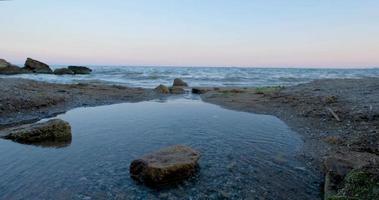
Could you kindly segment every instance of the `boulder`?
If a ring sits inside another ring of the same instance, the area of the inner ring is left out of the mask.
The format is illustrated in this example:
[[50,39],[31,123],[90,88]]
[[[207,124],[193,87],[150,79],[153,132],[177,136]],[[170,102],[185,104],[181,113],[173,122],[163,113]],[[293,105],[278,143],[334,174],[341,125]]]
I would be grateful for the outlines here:
[[3,59],[0,59],[0,69],[3,68],[5,68],[11,65],[10,63]]
[[25,63],[24,69],[25,69],[34,73],[44,73],[49,74],[53,73],[53,72],[50,67],[46,64],[42,62],[29,58],[28,57]]
[[10,75],[14,74],[27,73],[27,71],[15,65],[13,65],[5,60],[4,59],[0,59],[0,74]]
[[89,74],[93,71],[90,68],[82,66],[68,66],[68,70],[69,69],[75,73],[76,74]]
[[168,87],[164,85],[160,84],[162,85],[157,86],[154,90],[155,92],[163,94],[167,94],[171,92],[170,91]]
[[12,140],[16,142],[29,144],[38,143],[49,141],[61,142],[64,141],[70,141],[72,137],[71,134],[71,127],[68,122],[58,119],[53,119],[46,122],[30,124],[23,125],[18,127],[11,128],[1,131],[0,136],[1,138]]
[[54,72],[55,75],[63,75],[67,74],[71,75],[75,74],[73,71],[67,68],[57,68],[59,69],[55,69]]
[[184,88],[182,87],[171,87],[170,89],[170,93],[173,94],[184,94],[185,92]]
[[174,78],[173,87],[177,86],[182,87],[188,87],[188,84],[182,80],[178,78],[176,78],[175,80]]
[[146,155],[138,159],[133,161],[130,166],[130,173],[131,177],[137,181],[144,183],[148,186],[155,187],[162,186],[179,182],[190,177],[197,171],[198,167],[198,161],[200,157],[199,153],[189,147],[180,145],[176,145],[169,147],[165,148],[151,154]]

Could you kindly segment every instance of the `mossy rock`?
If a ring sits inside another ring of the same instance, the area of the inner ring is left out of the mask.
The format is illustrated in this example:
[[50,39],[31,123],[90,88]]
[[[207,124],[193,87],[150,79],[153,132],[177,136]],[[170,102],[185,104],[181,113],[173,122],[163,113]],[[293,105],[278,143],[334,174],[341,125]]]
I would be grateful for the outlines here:
[[328,200],[364,200],[379,199],[379,176],[378,169],[355,169],[348,173],[345,178],[343,183],[343,187],[339,190],[337,195],[328,198]]

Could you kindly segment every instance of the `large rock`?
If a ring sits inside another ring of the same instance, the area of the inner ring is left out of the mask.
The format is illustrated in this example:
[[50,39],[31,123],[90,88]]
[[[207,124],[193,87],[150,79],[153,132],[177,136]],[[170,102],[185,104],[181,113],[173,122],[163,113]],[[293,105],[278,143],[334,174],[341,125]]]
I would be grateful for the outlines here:
[[3,68],[5,68],[11,65],[10,63],[3,59],[0,59],[0,69]]
[[75,74],[73,71],[67,68],[57,68],[59,69],[55,69],[54,72],[55,75],[67,75],[65,74],[71,75]]
[[155,92],[163,94],[167,94],[171,92],[170,91],[168,87],[164,85],[161,85],[157,86],[154,90]]
[[59,142],[71,140],[72,136],[71,135],[71,127],[68,122],[58,119],[53,119],[46,122],[41,123],[29,124],[7,129],[0,132],[0,137],[11,140],[15,141],[15,142],[31,144],[35,143],[39,143],[48,141],[52,141]]
[[138,159],[133,161],[130,166],[130,173],[132,178],[136,180],[144,183],[149,186],[153,187],[165,185],[179,182],[191,176],[196,172],[198,168],[198,163],[196,162],[200,159],[200,154],[196,151],[186,146],[179,145],[175,145],[144,156]]
[[0,74],[10,75],[14,74],[27,73],[27,71],[15,65],[13,65],[5,60],[4,59],[0,59]]
[[50,67],[46,64],[42,62],[29,58],[28,57],[25,63],[24,69],[28,70],[34,73],[44,73],[49,74],[53,73],[53,72]]
[[82,66],[68,66],[68,70],[69,69],[75,73],[76,74],[89,74],[93,71],[90,68]]
[[178,78],[176,78],[175,80],[174,78],[173,87],[177,86],[180,87],[188,87],[188,84],[182,80]]

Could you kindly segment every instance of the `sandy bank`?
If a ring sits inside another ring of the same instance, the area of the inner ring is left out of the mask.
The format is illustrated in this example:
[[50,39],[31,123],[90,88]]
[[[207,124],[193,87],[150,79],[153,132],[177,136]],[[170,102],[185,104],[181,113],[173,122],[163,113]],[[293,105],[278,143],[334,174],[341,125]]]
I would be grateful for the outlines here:
[[[331,180],[338,187],[343,187],[341,180],[335,179],[342,179],[353,169],[373,168],[378,169],[379,161],[379,78],[365,78],[363,79],[328,79],[315,81],[305,84],[284,88],[277,87],[271,88],[212,88],[200,96],[204,101],[212,103],[231,109],[257,113],[274,115],[281,119],[301,135],[305,143],[300,157],[306,160],[309,166],[317,169],[325,173],[327,182]],[[329,177],[328,171],[333,171],[333,178]]]
[[0,127],[3,126],[30,121],[34,121],[61,113],[76,107],[102,105],[123,102],[135,102],[153,99],[156,95],[151,89],[131,88],[119,86],[109,85],[83,84],[55,84],[30,80],[15,78],[0,78]]

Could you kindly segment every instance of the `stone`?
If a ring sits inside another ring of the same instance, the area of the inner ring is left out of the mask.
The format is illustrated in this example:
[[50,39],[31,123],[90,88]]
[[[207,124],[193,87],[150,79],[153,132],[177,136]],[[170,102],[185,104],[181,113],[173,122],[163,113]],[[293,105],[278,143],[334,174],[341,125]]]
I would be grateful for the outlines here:
[[9,75],[25,73],[27,73],[27,71],[15,65],[13,65],[5,60],[4,59],[0,59],[0,74]]
[[55,75],[64,75],[66,74],[71,75],[75,74],[73,71],[67,68],[57,68],[59,69],[55,69],[54,72]]
[[69,69],[75,73],[76,74],[89,74],[93,71],[89,68],[84,66],[68,66],[68,70]]
[[171,87],[170,89],[170,93],[173,94],[184,94],[185,92],[184,88],[182,87]]
[[155,92],[163,94],[167,94],[171,92],[170,91],[168,87],[164,85],[160,84],[162,85],[157,86],[154,90]]
[[149,186],[153,187],[157,187],[180,182],[192,176],[197,171],[198,167],[198,161],[200,157],[199,153],[189,147],[181,145],[175,145],[162,149],[150,154],[144,156],[140,158],[133,161],[130,166],[130,174],[132,178]]
[[10,66],[0,68],[0,74],[9,75],[20,74],[24,73],[28,73],[28,71],[24,69],[14,65],[8,65]]
[[16,127],[6,129],[0,132],[0,137],[6,139],[12,140],[16,142],[30,144],[39,143],[49,141],[61,142],[64,141],[70,141],[72,137],[71,132],[71,127],[68,122],[58,119],[53,119],[48,121],[40,123],[28,124]]
[[24,69],[31,71],[29,72],[38,73],[44,73],[49,74],[53,73],[53,72],[50,67],[46,64],[42,62],[29,58],[28,57],[25,63]]
[[175,80],[174,78],[173,87],[177,86],[184,87],[188,87],[188,84],[182,80],[178,78],[176,78]]
[[3,68],[5,68],[11,65],[10,63],[3,59],[0,59],[0,69]]
[[192,93],[195,94],[204,94],[212,90],[213,89],[207,88],[192,88]]

